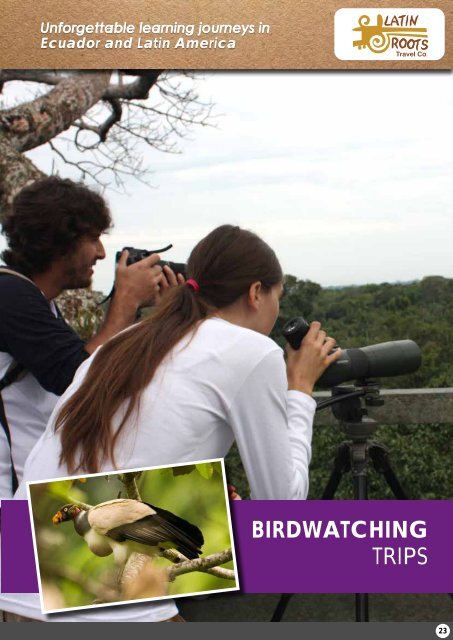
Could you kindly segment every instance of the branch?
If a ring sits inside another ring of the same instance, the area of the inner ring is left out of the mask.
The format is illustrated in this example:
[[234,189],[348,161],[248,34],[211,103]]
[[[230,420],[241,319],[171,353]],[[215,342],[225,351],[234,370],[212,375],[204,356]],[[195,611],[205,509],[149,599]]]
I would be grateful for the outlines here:
[[[110,103],[112,110],[109,116],[104,122],[96,126],[87,124],[83,120],[78,122],[74,123],[78,130],[75,139],[75,143],[78,150],[82,151],[94,149],[101,143],[106,141],[108,133],[115,124],[121,121],[122,115],[122,107],[121,102],[117,99],[110,98],[106,101]],[[84,145],[78,141],[78,134],[84,130],[93,132],[99,136],[99,141],[91,145]]]
[[[136,553],[132,553],[129,557],[122,571],[120,581],[122,590],[126,593],[136,581],[142,581],[143,576],[147,576],[147,569],[151,561],[148,555]],[[141,472],[128,472],[130,473],[119,474],[118,478],[123,484],[126,490],[128,498],[138,500],[142,500],[135,480],[141,475]]]
[[146,568],[151,561],[150,557],[146,555],[137,553],[132,553],[127,560],[121,572],[120,582],[123,590],[128,584],[132,584],[140,575]]
[[26,185],[45,176],[33,163],[30,159],[16,151],[5,138],[0,135],[0,222],[10,208],[12,201],[17,192]]
[[92,505],[82,502],[73,497],[71,493],[71,489],[77,484],[77,480],[73,480],[71,484],[69,489],[60,488],[59,485],[54,488],[54,496],[59,498],[66,503],[74,504],[80,507],[82,510],[87,511],[92,508]]
[[18,106],[0,112],[0,130],[15,150],[22,152],[29,150],[47,142],[68,128],[102,98],[104,92],[109,81],[111,72],[85,72],[63,78],[54,88],[44,95]]
[[168,595],[168,582],[166,569],[156,567],[151,559],[141,555],[134,554],[134,564],[129,566],[130,571],[124,571],[121,582],[122,589],[121,600],[132,600],[161,597]]
[[137,70],[123,72],[124,74],[138,76],[137,80],[128,84],[124,84],[110,85],[101,98],[105,100],[118,99],[124,99],[128,100],[133,99],[147,99],[151,88],[153,87],[162,71],[163,70],[153,70],[151,71]]
[[118,479],[122,482],[125,487],[127,494],[128,498],[141,501],[141,498],[136,482],[137,479],[141,474],[140,470],[139,472],[131,472],[118,475]]
[[176,564],[168,569],[168,577],[169,581],[173,581],[177,576],[191,572],[197,571],[209,573],[218,577],[234,581],[235,577],[234,571],[222,568],[218,566],[232,560],[232,550],[230,548],[223,551],[203,557],[192,560],[188,560],[180,553],[171,549],[164,551],[161,555]]
[[[143,162],[142,142],[162,152],[177,152],[175,140],[186,136],[190,126],[211,124],[211,104],[201,101],[190,81],[195,77],[191,72],[131,69],[113,71],[0,70],[0,93],[3,83],[14,80],[41,84],[45,92],[30,101],[0,110],[0,142],[8,143],[11,151],[22,153],[48,142],[61,160],[77,169],[82,175],[105,187],[125,189],[125,176],[133,176],[142,183],[149,184],[150,165]],[[13,165],[3,162],[5,173],[0,169],[0,196],[6,209],[16,191],[38,176],[38,170],[28,162]],[[75,137],[75,153],[66,153],[66,131]],[[154,99],[147,103],[152,88]]]
[[[84,179],[87,175],[95,182],[102,186],[104,186],[103,182],[98,178],[98,174],[102,172],[101,168],[93,162],[80,160],[81,161],[74,162],[68,159],[66,155],[62,151],[55,146],[51,140],[48,144],[52,151],[60,157],[65,164],[72,166],[78,169],[81,173]],[[88,168],[92,165],[94,168],[92,169]]]
[[2,69],[0,72],[0,82],[3,83],[11,81],[20,81],[41,83],[51,85],[57,85],[62,79],[61,72],[56,71],[52,72],[51,71],[29,70],[10,70]]
[[114,125],[116,123],[120,121],[122,116],[122,107],[120,101],[112,98],[108,100],[112,108],[112,113],[99,128],[99,136],[101,141],[105,142],[107,135],[109,131]]
[[[107,89],[101,99],[107,100],[123,98],[128,99],[144,99],[148,97],[149,91],[155,83],[162,72],[161,70],[125,70],[120,72],[122,75],[139,76],[137,80],[126,85],[111,84]],[[0,82],[19,81],[41,83],[54,86],[59,84],[63,80],[62,72],[58,70],[53,71],[13,69],[0,69]],[[74,72],[65,72],[67,76],[76,75]]]

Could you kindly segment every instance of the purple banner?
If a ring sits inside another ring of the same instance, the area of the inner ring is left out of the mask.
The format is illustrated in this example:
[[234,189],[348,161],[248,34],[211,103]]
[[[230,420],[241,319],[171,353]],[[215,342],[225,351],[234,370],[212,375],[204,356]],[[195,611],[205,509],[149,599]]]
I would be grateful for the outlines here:
[[38,593],[38,586],[28,505],[27,501],[2,500],[1,505],[1,549],[1,591],[5,593]]
[[[242,592],[254,593],[453,593],[453,501],[235,501],[231,503],[235,538],[235,546]],[[27,501],[1,501],[1,588],[3,592],[38,592],[38,589]]]
[[238,501],[232,503],[234,531],[241,590],[251,593],[453,593],[453,501],[439,501]]

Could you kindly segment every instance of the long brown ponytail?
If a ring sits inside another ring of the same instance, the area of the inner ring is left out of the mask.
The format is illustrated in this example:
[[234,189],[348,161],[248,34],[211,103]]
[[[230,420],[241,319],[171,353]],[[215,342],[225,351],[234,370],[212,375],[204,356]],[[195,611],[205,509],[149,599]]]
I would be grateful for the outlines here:
[[[92,362],[82,384],[63,406],[56,420],[56,428],[61,430],[62,451],[60,461],[66,464],[70,473],[81,471],[97,472],[103,462],[109,459],[115,464],[114,450],[118,438],[134,410],[138,409],[141,394],[153,377],[158,366],[169,351],[202,320],[214,312],[233,303],[245,293],[253,282],[260,281],[263,289],[269,289],[282,280],[282,270],[273,250],[254,233],[229,225],[224,225],[214,230],[196,245],[190,256],[187,269],[188,276],[199,284],[199,292],[186,284],[170,290],[161,304],[152,315],[132,328],[121,333],[103,345]],[[124,405],[125,411],[117,430],[113,433],[112,423],[114,415]]]

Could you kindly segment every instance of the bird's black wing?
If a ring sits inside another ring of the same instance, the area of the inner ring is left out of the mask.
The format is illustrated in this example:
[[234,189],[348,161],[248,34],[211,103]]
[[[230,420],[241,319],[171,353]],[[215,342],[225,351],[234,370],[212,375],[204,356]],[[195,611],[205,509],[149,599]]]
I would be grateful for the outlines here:
[[199,557],[204,540],[201,531],[194,525],[168,511],[149,505],[157,513],[145,517],[135,522],[118,526],[108,531],[106,535],[120,542],[129,540],[150,546],[156,546],[161,543],[170,542],[184,555],[190,559]]
[[194,545],[201,548],[204,543],[204,538],[200,529],[186,520],[168,511],[150,504],[145,503],[150,507],[172,527],[183,532],[187,536],[191,539]]

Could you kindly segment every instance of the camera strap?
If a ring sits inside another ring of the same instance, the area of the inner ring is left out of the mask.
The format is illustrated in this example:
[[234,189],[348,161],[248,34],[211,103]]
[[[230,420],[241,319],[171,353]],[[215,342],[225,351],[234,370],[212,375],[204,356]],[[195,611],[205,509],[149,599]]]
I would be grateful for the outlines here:
[[24,372],[25,368],[23,365],[13,362],[8,369],[6,373],[0,381],[0,422],[8,442],[10,455],[11,469],[11,484],[13,494],[17,490],[18,484],[18,480],[12,455],[12,446],[11,435],[7,419],[3,400],[1,395],[1,391],[18,379],[20,375]]
[[0,395],[0,422],[6,436],[8,442],[10,455],[11,469],[11,485],[13,494],[15,493],[18,487],[18,480],[12,456],[12,445],[10,432],[4,408],[3,400]]
[[[8,423],[1,393],[5,388],[15,382],[25,371],[25,367],[22,365],[13,361],[10,365],[5,374],[0,380],[0,423],[5,434],[9,446],[11,466],[11,485],[13,494],[17,490],[18,484],[18,480],[12,455],[12,445],[11,434]],[[0,275],[4,274],[11,275],[22,278],[35,285],[35,283],[26,276],[12,269],[5,267],[0,267]]]

